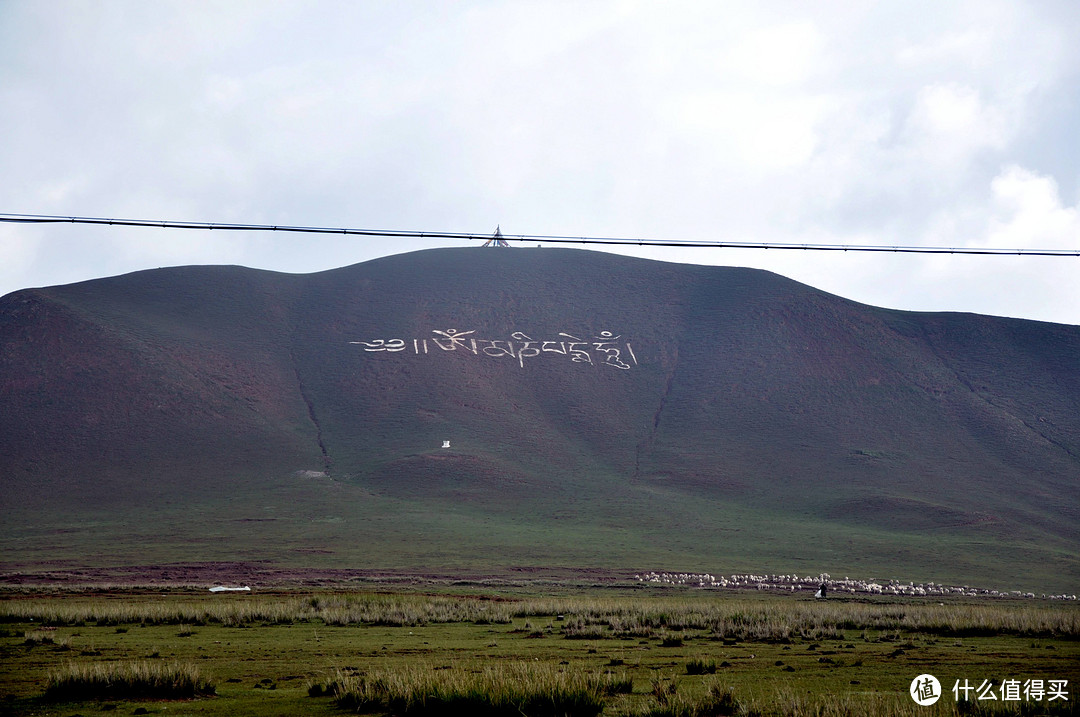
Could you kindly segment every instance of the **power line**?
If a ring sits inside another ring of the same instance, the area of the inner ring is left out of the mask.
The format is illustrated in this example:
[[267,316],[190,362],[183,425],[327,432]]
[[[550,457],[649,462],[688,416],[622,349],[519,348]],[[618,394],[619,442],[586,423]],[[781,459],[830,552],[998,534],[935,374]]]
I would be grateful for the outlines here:
[[[543,243],[632,246],[656,246],[680,248],[693,248],[760,249],[945,254],[1035,256],[1080,256],[1080,249],[1016,249],[981,247],[943,247],[921,246],[729,241],[677,240],[646,238],[625,238],[519,234],[513,235],[500,233],[499,238],[505,242],[532,242],[539,241]],[[492,235],[471,233],[365,229],[301,226],[167,221],[0,213],[0,222],[39,224],[62,223],[176,229],[229,231],[269,231],[316,234],[336,234],[353,236],[469,240],[491,241]]]

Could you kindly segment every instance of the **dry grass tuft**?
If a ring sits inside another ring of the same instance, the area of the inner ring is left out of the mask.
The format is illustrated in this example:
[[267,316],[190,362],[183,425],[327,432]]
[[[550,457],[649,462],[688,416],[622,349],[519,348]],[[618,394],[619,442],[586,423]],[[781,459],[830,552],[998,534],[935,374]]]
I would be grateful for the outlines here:
[[182,699],[213,695],[216,691],[214,684],[204,677],[194,664],[177,662],[166,664],[148,661],[133,661],[113,663],[96,662],[85,664],[71,663],[50,673],[46,693],[46,698],[60,700],[75,700],[93,698],[125,699],[132,698],[153,698]]
[[309,687],[311,696],[327,695],[336,697],[338,706],[359,713],[385,712],[406,717],[417,715],[476,715],[482,717],[517,716],[525,714],[535,717],[580,716],[592,717],[603,712],[607,696],[629,690],[632,683],[627,676],[610,673],[588,673],[529,663],[517,663],[490,667],[478,672],[459,670],[437,670],[428,666],[417,666],[409,669],[358,676],[341,674],[327,683]]

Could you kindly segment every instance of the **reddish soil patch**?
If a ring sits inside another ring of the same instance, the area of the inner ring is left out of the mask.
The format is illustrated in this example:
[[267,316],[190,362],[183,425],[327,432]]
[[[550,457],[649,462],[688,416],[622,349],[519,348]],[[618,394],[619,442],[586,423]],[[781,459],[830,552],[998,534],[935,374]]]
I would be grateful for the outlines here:
[[576,582],[609,583],[620,582],[632,578],[632,573],[556,566],[548,567],[512,567],[498,573],[450,573],[284,567],[258,562],[197,562],[197,563],[89,568],[42,567],[23,571],[7,570],[0,572],[0,586],[171,586],[248,585],[264,588],[311,586],[342,587],[350,583],[381,582],[404,584],[509,582],[520,581],[552,580]]

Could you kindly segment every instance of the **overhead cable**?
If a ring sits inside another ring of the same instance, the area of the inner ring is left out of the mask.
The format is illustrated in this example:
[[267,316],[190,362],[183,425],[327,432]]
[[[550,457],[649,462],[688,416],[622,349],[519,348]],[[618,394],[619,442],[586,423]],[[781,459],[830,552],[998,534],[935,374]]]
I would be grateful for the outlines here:
[[[801,243],[659,239],[518,234],[499,233],[504,242],[539,242],[551,244],[571,244],[695,248],[760,249],[947,254],[1034,256],[1080,256],[1080,249],[1042,249],[975,247],[950,247],[897,245]],[[178,229],[229,231],[268,231],[315,234],[337,234],[353,236],[491,241],[492,235],[478,233],[340,228],[328,227],[168,221],[0,213],[0,222],[40,224],[59,223]]]

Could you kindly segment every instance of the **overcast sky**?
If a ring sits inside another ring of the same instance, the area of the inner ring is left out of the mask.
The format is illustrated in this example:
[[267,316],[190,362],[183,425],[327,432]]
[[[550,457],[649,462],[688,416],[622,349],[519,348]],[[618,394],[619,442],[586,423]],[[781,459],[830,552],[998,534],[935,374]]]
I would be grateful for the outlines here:
[[[270,2],[0,0],[0,213],[490,233],[572,235],[775,242],[1080,249],[1080,4],[1073,0],[941,2],[718,2],[435,2]],[[670,261],[765,268],[859,302],[902,309],[974,312],[1080,324],[1080,258],[992,257],[662,248],[625,252]],[[476,246],[480,243],[0,223],[0,293],[171,265],[224,263],[309,273],[430,246]]]

